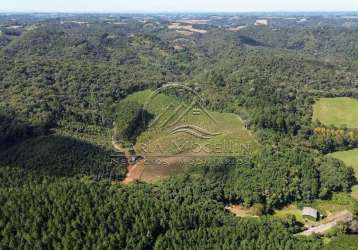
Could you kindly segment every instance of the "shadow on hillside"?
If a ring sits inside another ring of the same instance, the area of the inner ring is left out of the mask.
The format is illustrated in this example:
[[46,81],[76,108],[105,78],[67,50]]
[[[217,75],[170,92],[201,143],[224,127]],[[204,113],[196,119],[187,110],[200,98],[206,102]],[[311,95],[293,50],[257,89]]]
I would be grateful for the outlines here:
[[91,176],[97,180],[109,177],[113,180],[122,179],[126,173],[126,163],[121,155],[110,150],[74,138],[50,134],[49,126],[34,126],[26,123],[18,119],[12,111],[7,109],[0,109],[0,164],[4,166],[15,166],[35,173],[40,175],[61,177],[84,176]]
[[47,134],[48,130],[44,127],[36,127],[26,123],[16,118],[12,112],[8,110],[0,110],[0,151],[8,148],[27,139],[38,136]]
[[267,45],[256,40],[250,37],[246,36],[240,36],[239,38],[241,42],[247,45],[253,46],[255,47],[260,46],[264,47],[268,47]]
[[111,150],[107,150],[98,146],[72,138],[54,135],[48,135],[29,139],[13,146],[5,150],[0,153],[0,164],[20,167],[42,175],[63,177],[82,176],[92,176],[97,180],[109,177],[120,180],[125,176],[126,170],[126,164],[122,159],[123,156]]
[[142,133],[149,128],[151,122],[154,118],[155,117],[154,114],[151,113],[146,110],[142,109],[141,109],[139,117],[135,122],[135,125],[130,126],[128,127],[134,128],[130,131],[128,131],[128,134],[130,134],[130,140],[135,146],[137,139],[141,134]]

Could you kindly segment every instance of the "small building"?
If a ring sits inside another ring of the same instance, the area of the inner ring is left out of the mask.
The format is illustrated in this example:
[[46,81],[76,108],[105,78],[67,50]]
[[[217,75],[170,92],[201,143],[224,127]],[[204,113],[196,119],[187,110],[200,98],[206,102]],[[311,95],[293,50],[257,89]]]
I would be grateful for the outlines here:
[[307,218],[308,219],[317,221],[319,218],[319,213],[316,209],[309,207],[304,207],[302,210],[302,214],[303,218]]

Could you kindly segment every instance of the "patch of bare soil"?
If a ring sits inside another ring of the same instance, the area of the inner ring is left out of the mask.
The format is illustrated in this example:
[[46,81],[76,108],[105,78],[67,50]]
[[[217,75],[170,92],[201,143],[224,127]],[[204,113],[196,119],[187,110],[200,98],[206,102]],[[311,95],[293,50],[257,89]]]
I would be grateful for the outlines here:
[[178,20],[176,21],[180,23],[193,24],[191,25],[196,24],[207,24],[209,20],[199,19],[180,19],[182,20]]
[[238,26],[236,27],[232,27],[226,29],[229,31],[238,32],[239,31],[247,28],[247,26]]
[[[192,24],[186,24],[174,22],[175,23],[171,23],[168,27],[170,29],[176,30],[179,33],[189,35],[187,32],[198,33],[202,34],[207,33],[207,30],[205,30],[197,29],[193,28]],[[183,31],[187,31],[185,32],[187,33],[183,33]]]
[[122,180],[123,185],[124,184],[128,184],[132,182],[139,181],[143,172],[145,167],[144,164],[144,160],[140,160],[140,161],[133,165],[129,165],[127,168],[127,174],[124,180]]
[[239,217],[251,217],[258,218],[261,213],[261,211],[257,211],[259,210],[253,207],[247,208],[246,208],[240,205],[228,205],[230,206],[226,206],[225,208],[234,214]]
[[[126,184],[137,181],[141,179],[141,176],[144,170],[144,160],[139,160],[134,164],[128,164],[127,169],[127,174],[124,180],[121,181],[123,182],[121,183]],[[120,144],[116,143],[114,139],[112,137],[112,145],[115,149],[116,151],[124,153],[125,157],[126,157],[128,162],[129,162],[131,155],[128,150],[127,151],[124,147],[123,149]]]

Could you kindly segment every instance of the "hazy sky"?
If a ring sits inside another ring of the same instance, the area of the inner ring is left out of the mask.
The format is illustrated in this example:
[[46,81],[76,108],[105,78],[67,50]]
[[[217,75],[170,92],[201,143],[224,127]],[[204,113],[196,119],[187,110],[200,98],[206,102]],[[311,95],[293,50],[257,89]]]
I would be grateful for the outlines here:
[[180,12],[185,11],[194,11],[198,12],[207,11],[227,11],[231,12],[250,11],[358,11],[358,0],[0,0],[0,11],[39,11],[44,12],[48,11],[69,12],[157,12],[176,11]]

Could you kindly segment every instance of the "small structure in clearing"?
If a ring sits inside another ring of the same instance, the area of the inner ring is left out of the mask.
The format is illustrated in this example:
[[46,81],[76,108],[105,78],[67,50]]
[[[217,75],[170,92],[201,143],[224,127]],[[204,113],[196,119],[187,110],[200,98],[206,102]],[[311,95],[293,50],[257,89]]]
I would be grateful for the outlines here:
[[317,221],[319,218],[319,213],[316,209],[309,207],[304,207],[302,210],[302,214],[303,218],[307,218],[308,219]]
[[301,233],[299,234],[302,235],[309,236],[314,234],[319,235],[323,235],[330,231],[333,228],[341,224],[348,226],[349,231],[352,233],[357,233],[357,222],[354,218],[353,214],[346,210],[342,210],[344,211],[337,212],[330,215],[325,219],[325,223],[308,229]]

